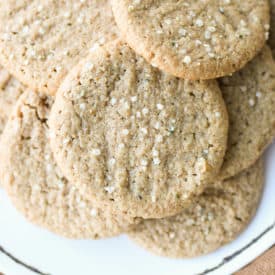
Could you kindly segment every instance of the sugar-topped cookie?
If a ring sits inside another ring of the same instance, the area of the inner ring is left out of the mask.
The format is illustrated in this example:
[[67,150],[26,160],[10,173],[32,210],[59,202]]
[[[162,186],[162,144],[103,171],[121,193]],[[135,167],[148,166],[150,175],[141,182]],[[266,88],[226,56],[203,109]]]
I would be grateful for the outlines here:
[[61,169],[84,193],[88,193],[100,203],[105,202],[136,217],[155,218],[171,215],[179,212],[185,203],[191,199],[194,194],[198,194],[218,173],[223,160],[226,147],[228,122],[226,108],[216,81],[185,81],[165,74],[149,65],[143,58],[138,56],[125,44],[118,42],[99,49],[77,66],[65,80],[59,90],[50,116],[51,142],[55,157]]

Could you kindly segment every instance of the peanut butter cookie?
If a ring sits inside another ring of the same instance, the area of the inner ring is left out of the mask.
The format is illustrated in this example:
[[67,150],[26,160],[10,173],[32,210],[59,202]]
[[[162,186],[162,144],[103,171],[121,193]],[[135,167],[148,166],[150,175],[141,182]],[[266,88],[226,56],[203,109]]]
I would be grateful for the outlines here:
[[264,45],[267,38],[269,26],[269,4],[267,0],[251,0],[247,1],[231,0],[227,1],[217,0],[202,0],[198,1],[188,0],[175,1],[171,0],[166,1],[160,0],[111,0],[115,18],[123,37],[136,52],[144,57],[148,62],[164,71],[173,75],[187,79],[211,79],[227,75],[240,69],[257,54]]
[[100,45],[112,40],[116,37],[116,27],[108,0],[69,0],[63,1],[49,0],[45,1],[37,0],[7,0],[5,1],[0,1],[0,57],[1,63],[21,81],[26,85],[35,90],[49,94],[54,94],[65,76],[71,69],[76,64],[91,51]]
[[228,122],[226,108],[216,81],[185,81],[165,74],[149,65],[143,58],[138,56],[125,44],[118,42],[99,49],[74,69],[61,86],[59,90],[50,116],[51,142],[55,157],[64,174],[71,178],[83,191],[100,203],[105,202],[136,217],[151,218],[158,218],[178,213],[186,202],[195,194],[200,193],[203,189],[218,173],[223,160],[226,147]]
[[139,219],[129,218],[124,213],[118,214],[113,212],[108,206],[104,207],[96,207],[92,200],[87,194],[83,193],[62,174],[55,162],[49,144],[49,138],[48,117],[53,101],[52,97],[28,91],[21,96],[9,120],[2,136],[1,142],[0,169],[1,181],[16,208],[30,221],[57,234],[70,238],[79,239],[96,239],[114,236],[127,230],[131,224],[138,222]]
[[217,182],[212,186],[206,189],[204,193],[180,214],[173,217],[157,220],[145,220],[135,228],[135,230],[128,234],[138,244],[152,252],[162,256],[177,258],[194,257],[209,253],[234,240],[246,227],[253,216],[258,205],[264,181],[263,172],[263,164],[260,160],[256,165],[239,175],[223,182]]

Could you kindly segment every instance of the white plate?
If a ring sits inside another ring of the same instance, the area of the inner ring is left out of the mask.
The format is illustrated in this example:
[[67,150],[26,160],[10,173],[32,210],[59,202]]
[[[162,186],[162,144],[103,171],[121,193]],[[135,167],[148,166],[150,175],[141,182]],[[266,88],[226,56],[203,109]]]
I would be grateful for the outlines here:
[[[63,275],[88,275],[92,274],[97,275],[141,275],[154,274],[163,275],[171,274],[175,275],[212,274],[230,274],[238,270],[254,259],[275,243],[275,143],[267,152],[266,184],[261,204],[256,216],[246,231],[234,242],[209,255],[189,260],[172,260],[151,255],[131,242],[124,236],[113,239],[97,241],[71,241],[56,236],[25,221],[21,215],[17,213],[2,190],[0,192],[0,248],[20,260],[19,264],[0,251],[0,271],[7,275],[32,275],[36,274],[29,269],[33,267],[39,269],[42,274]],[[23,266],[24,263],[30,266],[29,268]]]

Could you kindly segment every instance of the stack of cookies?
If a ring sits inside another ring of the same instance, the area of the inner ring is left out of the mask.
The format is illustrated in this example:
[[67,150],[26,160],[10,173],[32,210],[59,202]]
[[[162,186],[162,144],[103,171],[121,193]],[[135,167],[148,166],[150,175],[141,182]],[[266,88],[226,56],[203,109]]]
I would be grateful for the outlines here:
[[0,181],[15,206],[29,221],[62,236],[77,239],[100,239],[126,233],[138,244],[157,254],[175,258],[193,257],[210,252],[231,241],[246,228],[256,210],[264,183],[262,154],[275,137],[275,65],[270,48],[266,44],[269,33],[270,9],[268,0],[202,0],[198,1],[96,0],[43,1],[39,0],[8,0],[0,2],[0,109],[1,151],[0,158]]

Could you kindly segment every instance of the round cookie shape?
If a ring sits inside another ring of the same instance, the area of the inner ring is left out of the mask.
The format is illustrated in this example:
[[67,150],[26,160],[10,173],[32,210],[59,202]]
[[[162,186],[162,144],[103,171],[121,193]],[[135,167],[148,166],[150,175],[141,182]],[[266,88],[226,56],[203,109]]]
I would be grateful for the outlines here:
[[73,184],[68,181],[60,171],[54,160],[49,143],[48,115],[53,101],[52,97],[38,94],[33,92],[26,92],[20,98],[6,127],[2,136],[1,145],[2,150],[0,171],[1,175],[1,181],[16,208],[30,221],[57,234],[70,238],[79,239],[95,239],[115,236],[129,229],[130,225],[138,222],[138,219],[129,218],[123,213],[119,216],[106,206],[97,207],[87,195],[80,192]]
[[50,116],[51,142],[55,157],[62,171],[96,201],[109,203],[133,216],[147,218],[158,218],[178,213],[184,205],[193,195],[201,192],[205,184],[212,181],[219,171],[225,152],[227,137],[227,112],[216,81],[200,81],[194,82],[181,80],[165,74],[148,64],[143,58],[138,56],[125,44],[118,42],[99,49],[73,70],[60,87]]
[[269,5],[267,0],[257,0],[245,1],[233,0],[229,1],[207,0],[195,1],[191,0],[177,1],[171,0],[167,1],[137,0],[111,0],[114,16],[122,35],[130,46],[139,54],[143,56],[148,62],[166,72],[175,76],[193,80],[202,79],[211,79],[227,75],[240,69],[255,56],[265,43],[269,27]]
[[227,150],[222,168],[220,174],[221,179],[225,179],[238,174],[253,164],[262,154],[265,149],[272,141],[275,135],[275,66],[270,49],[266,46],[259,54],[240,71],[235,73],[229,77],[222,78],[218,81],[229,113],[229,133]]
[[234,240],[246,227],[254,215],[259,202],[264,181],[263,172],[263,162],[259,161],[253,167],[239,175],[226,181],[216,182],[213,186],[208,189],[181,213],[175,216],[163,219],[155,220],[145,220],[136,227],[129,235],[131,239],[149,251],[159,255],[174,258],[184,258],[195,257],[209,253]]
[[0,2],[0,59],[2,64],[23,83],[32,89],[50,94],[54,94],[68,71],[90,52],[100,45],[112,40],[117,37],[116,32],[117,28],[115,24],[110,6],[108,0],[89,0],[81,1],[69,0],[63,1],[49,0],[45,1],[35,0],[9,0]]
[[13,106],[15,105],[18,99],[23,92],[24,90],[24,86],[17,80],[13,77],[0,65],[0,135],[3,131],[6,123],[10,114],[11,114]]

